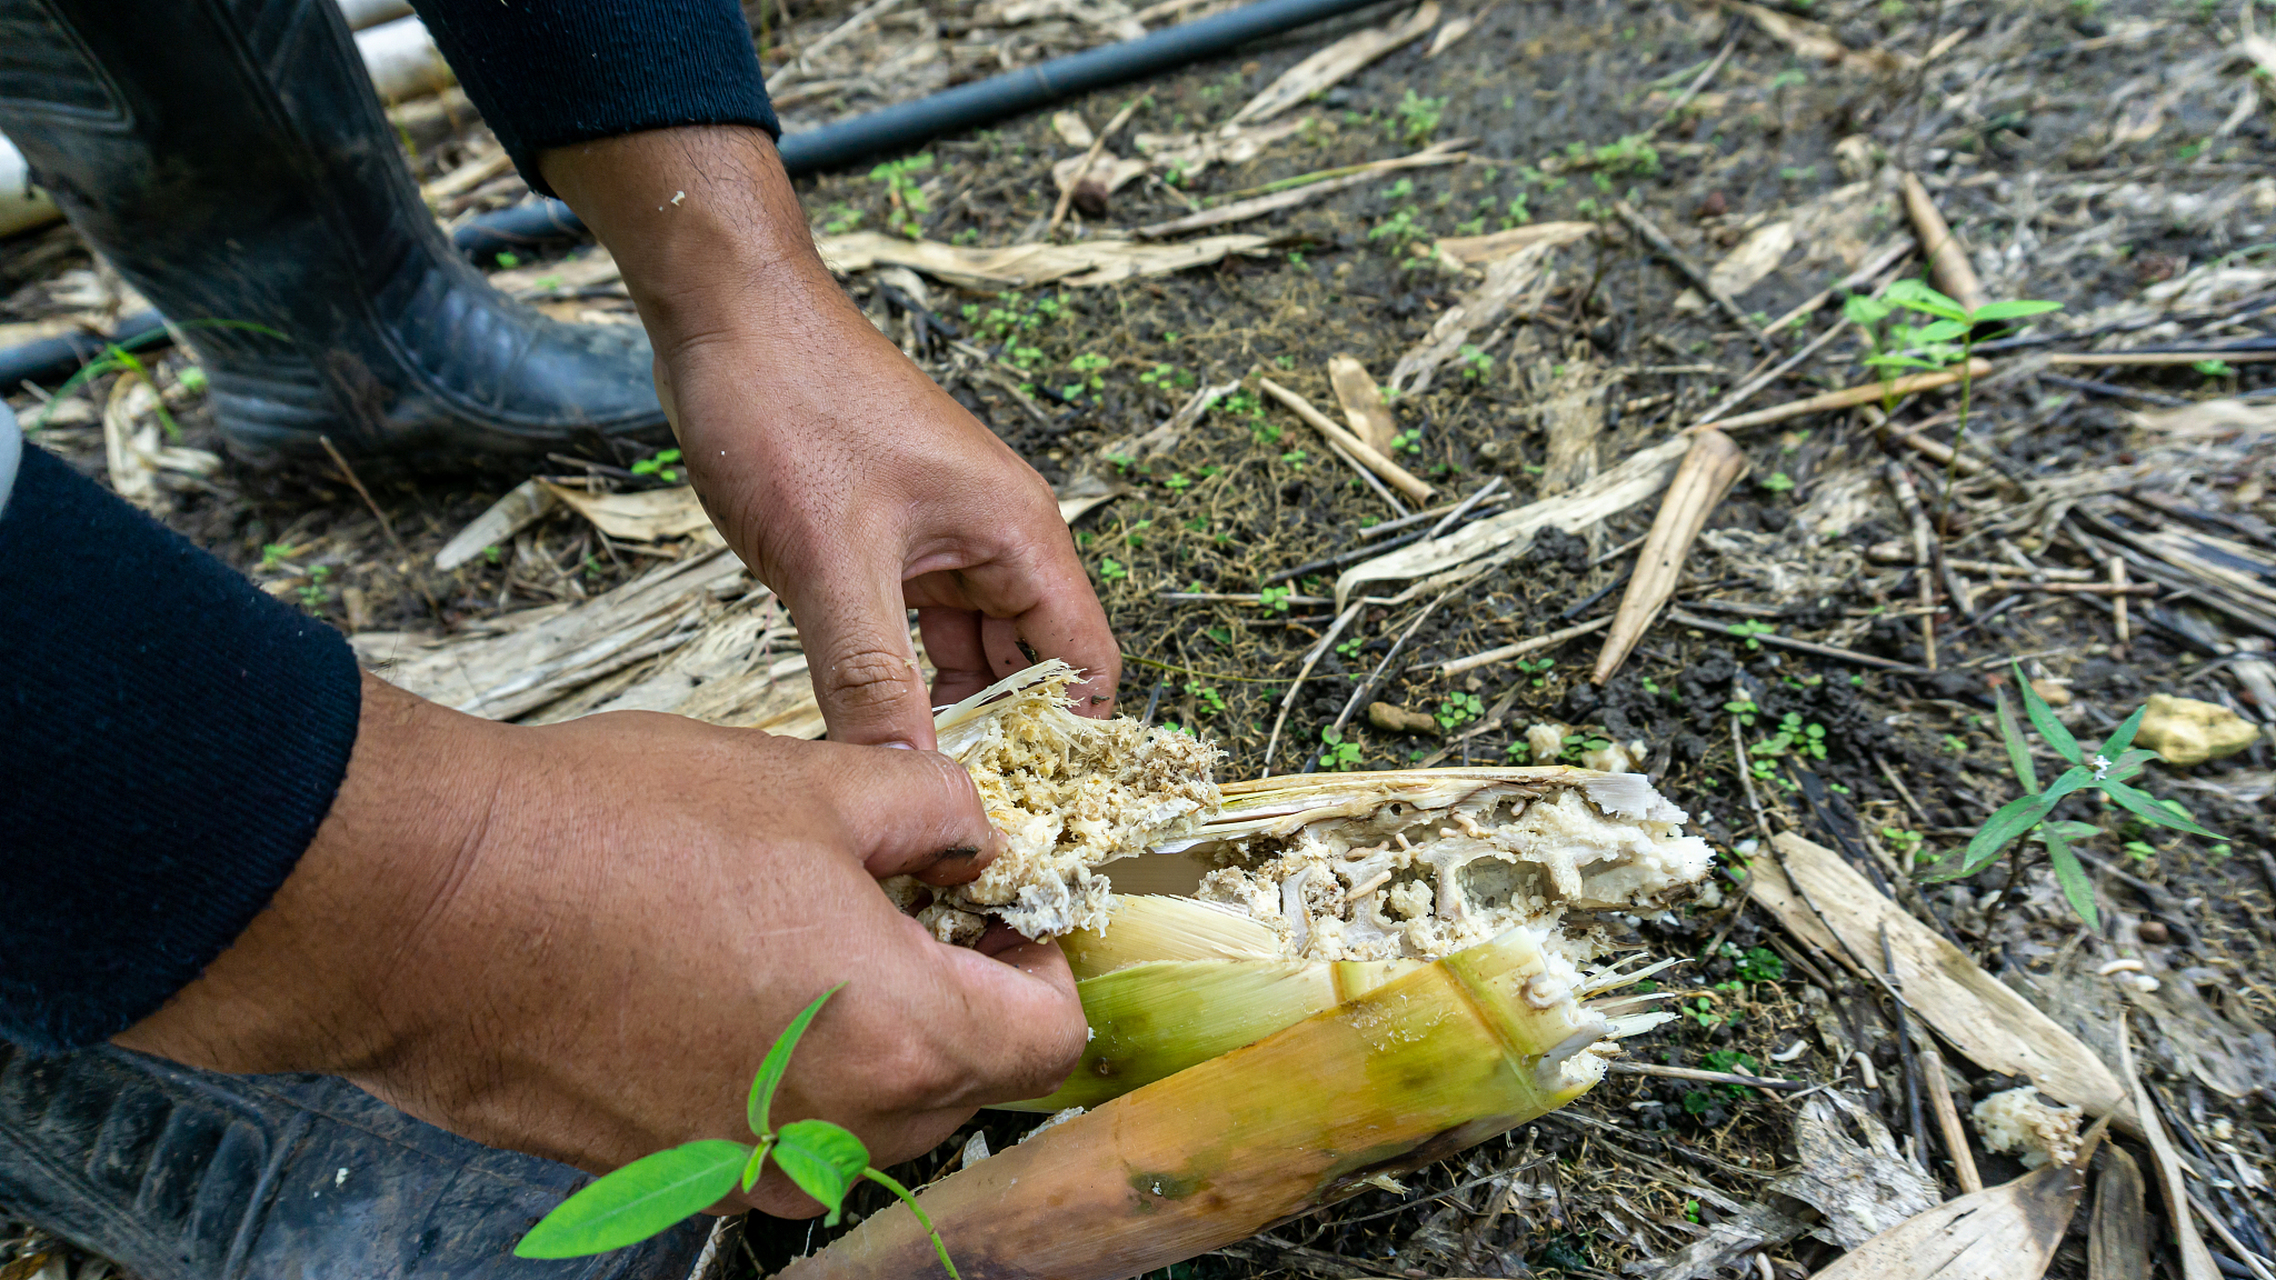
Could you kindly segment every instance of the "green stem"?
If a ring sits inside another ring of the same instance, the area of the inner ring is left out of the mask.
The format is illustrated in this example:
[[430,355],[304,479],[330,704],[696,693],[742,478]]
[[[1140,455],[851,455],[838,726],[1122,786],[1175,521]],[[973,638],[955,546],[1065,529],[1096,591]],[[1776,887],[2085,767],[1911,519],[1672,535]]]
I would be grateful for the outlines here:
[[872,1167],[864,1169],[864,1176],[882,1185],[908,1206],[928,1233],[950,1280],[962,1280],[946,1249],[940,1234],[913,1194],[903,1185],[882,1171]]
[[1948,538],[1948,521],[1952,494],[1958,473],[1958,462],[1968,423],[1972,395],[1973,331],[1973,314],[1968,321],[1971,329],[1963,336],[1962,369],[1962,398],[1942,493],[1939,497],[1937,531],[1940,542]]

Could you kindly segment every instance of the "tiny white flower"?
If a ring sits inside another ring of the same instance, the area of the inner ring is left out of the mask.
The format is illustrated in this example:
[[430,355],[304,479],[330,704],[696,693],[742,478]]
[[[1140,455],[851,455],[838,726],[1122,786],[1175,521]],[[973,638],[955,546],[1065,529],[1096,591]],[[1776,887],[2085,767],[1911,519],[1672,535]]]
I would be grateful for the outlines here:
[[2104,779],[2112,766],[2110,761],[2104,755],[2098,754],[2092,758],[2091,763],[2094,767],[2093,777],[2096,781]]

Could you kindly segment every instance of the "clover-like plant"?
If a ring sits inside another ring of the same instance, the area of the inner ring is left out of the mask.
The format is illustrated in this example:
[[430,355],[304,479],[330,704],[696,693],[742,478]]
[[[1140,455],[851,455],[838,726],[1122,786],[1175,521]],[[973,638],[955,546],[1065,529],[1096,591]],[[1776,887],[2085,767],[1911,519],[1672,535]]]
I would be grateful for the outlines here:
[[694,1141],[643,1157],[593,1182],[555,1208],[523,1237],[513,1252],[521,1258],[554,1259],[592,1255],[631,1245],[655,1236],[715,1204],[738,1188],[748,1193],[770,1158],[799,1189],[826,1207],[825,1226],[839,1223],[844,1198],[862,1177],[878,1183],[906,1204],[929,1234],[948,1276],[958,1280],[958,1273],[936,1228],[906,1186],[870,1164],[867,1148],[853,1133],[829,1121],[804,1118],[773,1127],[769,1116],[772,1100],[799,1039],[838,987],[833,986],[795,1017],[767,1053],[752,1081],[746,1116],[757,1145],[711,1139]]

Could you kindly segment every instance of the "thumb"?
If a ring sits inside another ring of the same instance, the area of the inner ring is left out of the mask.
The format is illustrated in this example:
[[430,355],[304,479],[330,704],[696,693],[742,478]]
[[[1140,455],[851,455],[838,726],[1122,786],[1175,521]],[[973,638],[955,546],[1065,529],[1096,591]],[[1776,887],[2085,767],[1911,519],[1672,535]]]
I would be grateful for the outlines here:
[[1057,1088],[1080,1059],[1088,1036],[1086,1016],[1066,956],[1056,944],[1021,940],[988,953],[951,947],[938,947],[932,954],[946,973],[939,1006],[955,1012],[954,1024],[967,1030],[962,1055],[967,1069],[959,1101],[979,1105],[1043,1097]]
[[953,759],[933,751],[897,751],[847,747],[827,763],[835,810],[841,815],[866,870],[877,879],[909,873],[938,886],[971,880],[1002,848],[1002,837],[990,822],[969,773]]
[[858,745],[890,745],[929,750],[936,744],[927,688],[908,629],[905,605],[897,575],[887,570],[874,573],[830,573],[814,588],[789,601],[809,664],[809,673],[831,740]]

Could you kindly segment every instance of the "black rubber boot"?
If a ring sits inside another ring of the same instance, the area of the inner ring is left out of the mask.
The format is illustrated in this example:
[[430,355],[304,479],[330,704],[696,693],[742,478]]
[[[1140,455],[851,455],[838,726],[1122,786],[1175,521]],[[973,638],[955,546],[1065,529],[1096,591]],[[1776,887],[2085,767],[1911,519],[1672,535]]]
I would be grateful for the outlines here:
[[320,451],[320,434],[345,451],[374,454],[530,453],[610,436],[667,439],[644,336],[636,327],[565,325],[505,299],[454,253],[417,194],[335,0],[0,0],[0,124],[78,231],[172,322],[205,367],[223,430],[236,448],[259,457]]
[[524,1232],[584,1180],[584,1174],[549,1161],[486,1148],[418,1121],[333,1078],[309,1076],[226,1077],[107,1047],[39,1059],[0,1043],[0,1206],[150,1280],[684,1280],[696,1263],[711,1222],[700,1218],[637,1246],[592,1258],[545,1262],[516,1259],[510,1251]]

